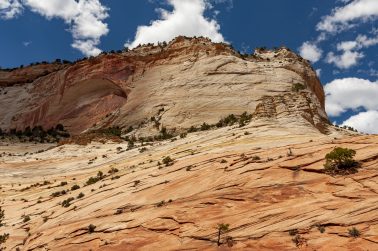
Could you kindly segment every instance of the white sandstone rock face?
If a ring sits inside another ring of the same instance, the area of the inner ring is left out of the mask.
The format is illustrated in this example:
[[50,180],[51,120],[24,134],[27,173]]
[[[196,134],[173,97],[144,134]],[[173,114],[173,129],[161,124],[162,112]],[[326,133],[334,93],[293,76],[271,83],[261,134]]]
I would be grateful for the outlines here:
[[[216,44],[204,38],[190,38],[178,37],[166,45],[153,46],[149,45],[139,47],[131,51],[105,55],[71,64],[53,68],[51,73],[41,77],[37,76],[30,84],[12,85],[12,74],[8,73],[7,87],[2,87],[2,95],[0,99],[0,127],[7,130],[14,128],[21,129],[38,125],[48,128],[61,122],[74,135],[92,128],[115,126],[139,128],[138,134],[147,135],[155,135],[163,126],[171,130],[182,131],[194,126],[198,126],[204,123],[213,124],[230,114],[240,115],[245,111],[253,115],[253,121],[262,119],[275,124],[284,124],[293,123],[307,127],[314,127],[323,133],[327,131],[328,119],[324,109],[324,93],[320,83],[309,63],[283,47],[274,51],[259,50],[253,55],[244,57],[225,44]],[[293,84],[303,84],[304,90],[292,91]],[[14,71],[13,76],[19,76],[18,69]],[[152,118],[159,122],[158,128]],[[27,69],[23,68],[23,73],[28,74]]]

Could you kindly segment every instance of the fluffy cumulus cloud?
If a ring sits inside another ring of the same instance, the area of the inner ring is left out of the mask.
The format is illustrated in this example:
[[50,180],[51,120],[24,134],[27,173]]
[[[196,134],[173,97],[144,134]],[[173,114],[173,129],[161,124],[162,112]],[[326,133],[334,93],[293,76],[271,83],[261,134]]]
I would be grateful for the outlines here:
[[368,80],[356,78],[345,78],[343,79],[337,79],[325,85],[324,89],[326,96],[326,109],[328,114],[332,116],[338,116],[349,109],[355,110],[359,108],[363,108],[367,110],[378,110],[378,82],[372,82]]
[[21,13],[23,9],[22,4],[18,1],[20,0],[0,0],[0,18],[3,19],[11,19],[16,17]]
[[299,52],[302,57],[314,63],[318,61],[321,58],[322,54],[322,50],[319,48],[318,48],[316,44],[308,42],[304,42],[300,48],[299,47]]
[[128,47],[133,48],[141,44],[162,42],[171,40],[178,35],[191,36],[201,36],[208,37],[215,42],[223,42],[224,38],[220,32],[220,27],[216,20],[205,18],[204,13],[207,8],[212,8],[212,6],[208,0],[167,0],[167,3],[173,7],[172,12],[164,9],[159,9],[160,15],[160,19],[151,22],[151,24],[147,26],[138,26],[134,40],[125,44]]
[[104,20],[108,17],[107,8],[101,4],[99,0],[67,0],[63,1],[59,0],[24,0],[24,4],[30,8],[31,10],[44,16],[49,19],[54,18],[60,18],[70,25],[70,30],[74,38],[73,47],[80,50],[84,55],[91,56],[97,55],[102,51],[96,47],[100,42],[100,38],[108,33],[108,27]]
[[328,53],[326,58],[326,62],[332,64],[341,69],[347,69],[358,64],[358,61],[364,57],[364,54],[360,52],[347,50],[348,51],[344,51],[341,55],[336,55],[335,53],[331,52]]
[[102,51],[96,47],[100,44],[100,38],[108,33],[108,26],[104,21],[108,16],[108,9],[101,4],[99,0],[17,0],[0,0],[0,13],[1,17],[10,19],[19,14],[24,6],[48,19],[55,18],[59,18],[65,21],[70,26],[69,31],[72,33],[74,41],[72,47],[78,49],[87,56],[93,56],[98,54]]
[[351,117],[345,121],[344,121],[342,125],[346,125],[355,128],[361,132],[363,132],[371,134],[378,134],[378,111],[373,110],[371,111],[362,112],[356,115]]
[[374,20],[378,18],[378,0],[355,0],[353,1],[344,1],[345,5],[341,7],[336,8],[332,11],[331,15],[325,16],[322,21],[317,24],[317,30],[322,31],[333,33],[340,32],[344,30],[348,29],[356,25],[356,22],[360,21],[365,22],[370,20]]
[[[373,82],[365,79],[353,78],[346,78],[342,79],[337,79],[325,85],[324,89],[326,94],[326,111],[331,116],[339,116],[349,110],[357,111],[364,108],[365,112],[361,112],[345,121],[343,124],[351,126],[363,132],[370,133],[378,133],[378,122],[377,118],[378,110],[378,82]],[[365,120],[358,121],[359,118]]]
[[[333,9],[329,15],[323,17],[321,21],[317,24],[316,29],[319,33],[318,37],[312,42],[305,42],[299,49],[301,56],[313,62],[317,62],[320,58],[321,55],[319,47],[320,43],[331,38],[334,35],[338,33],[344,32],[363,23],[374,21],[378,18],[378,0],[339,0],[338,3],[343,5]],[[355,40],[342,42],[337,44],[337,52],[327,52],[324,62],[335,65],[338,69],[348,69],[354,66],[358,65],[359,61],[364,57],[364,53],[361,50],[378,44],[378,31],[373,29],[370,35],[362,34],[358,35]]]
[[328,53],[326,58],[326,62],[333,64],[337,67],[341,69],[347,69],[358,64],[359,60],[363,58],[364,54],[358,50],[360,50],[378,44],[378,36],[369,37],[365,35],[359,34],[355,40],[348,41],[344,41],[337,44],[337,50],[342,52],[340,55],[337,55],[333,52]]

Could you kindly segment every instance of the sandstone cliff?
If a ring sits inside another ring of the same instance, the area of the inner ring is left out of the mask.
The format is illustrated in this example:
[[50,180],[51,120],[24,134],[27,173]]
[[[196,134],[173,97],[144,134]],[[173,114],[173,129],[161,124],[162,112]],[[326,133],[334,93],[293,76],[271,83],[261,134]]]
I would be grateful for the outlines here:
[[[374,136],[350,135],[341,129],[330,126],[324,108],[324,91],[315,73],[307,62],[284,47],[273,51],[258,49],[254,55],[241,55],[225,44],[215,44],[203,38],[191,39],[180,37],[167,44],[156,46],[142,46],[128,52],[108,54],[71,64],[53,64],[41,65],[0,73],[0,127],[6,129],[42,125],[46,128],[62,123],[75,135],[87,130],[117,126],[138,128],[131,133],[139,135],[154,135],[163,127],[179,132],[204,123],[213,124],[230,114],[241,114],[245,111],[252,115],[252,121],[241,127],[235,125],[194,132],[167,140],[149,142],[133,141],[133,147],[129,147],[130,142],[93,142],[85,146],[72,144],[62,145],[0,142],[0,205],[5,213],[4,226],[0,226],[0,234],[9,233],[9,238],[4,245],[8,250],[250,250],[376,250],[378,243],[377,225],[378,185],[377,165],[378,138]],[[332,176],[323,171],[324,156],[337,146],[355,149],[360,166],[357,173]],[[218,247],[217,224],[229,224],[229,230],[222,235]],[[360,234],[350,235],[352,228]]]
[[[151,120],[152,116],[162,126],[180,131],[205,122],[211,124],[230,114],[240,114],[246,111],[254,115],[254,120],[264,119],[279,124],[295,123],[299,126],[307,126],[314,127],[324,133],[327,129],[328,120],[324,108],[324,91],[315,73],[307,62],[286,48],[282,48],[272,51],[259,49],[254,55],[248,56],[241,55],[225,44],[216,44],[204,38],[191,38],[178,37],[166,45],[154,46],[150,45],[142,46],[127,52],[102,55],[70,65],[48,65],[28,67],[10,72],[0,72],[1,97],[0,102],[0,128],[6,129],[32,127],[38,125],[49,128],[61,122],[74,135],[91,128],[115,126],[140,128],[139,133],[148,135],[155,134],[159,130]],[[304,90],[292,91],[294,84],[304,85]]]

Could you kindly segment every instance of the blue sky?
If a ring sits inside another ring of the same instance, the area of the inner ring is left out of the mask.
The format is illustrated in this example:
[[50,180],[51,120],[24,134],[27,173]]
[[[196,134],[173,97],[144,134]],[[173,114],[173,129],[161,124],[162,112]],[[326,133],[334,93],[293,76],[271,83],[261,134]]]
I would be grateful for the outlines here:
[[51,61],[57,58],[72,60],[104,51],[122,49],[125,45],[132,47],[141,42],[153,42],[170,39],[179,34],[208,36],[215,41],[225,41],[233,44],[235,48],[241,51],[251,53],[255,47],[265,46],[270,47],[285,45],[312,61],[314,67],[318,72],[327,94],[327,111],[333,122],[348,124],[364,132],[378,133],[378,71],[377,67],[378,49],[378,0],[372,0],[242,0],[16,0],[0,0],[0,66],[4,68],[25,65],[39,61]]

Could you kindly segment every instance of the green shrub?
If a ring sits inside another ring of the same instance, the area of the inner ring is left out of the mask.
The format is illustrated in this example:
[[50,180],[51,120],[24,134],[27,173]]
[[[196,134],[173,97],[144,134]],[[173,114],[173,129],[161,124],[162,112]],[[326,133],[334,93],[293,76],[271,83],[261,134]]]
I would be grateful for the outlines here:
[[61,191],[54,192],[49,196],[54,197],[58,197],[67,193],[65,192],[67,191],[63,190]]
[[92,177],[91,177],[86,181],[86,185],[90,185],[94,184],[99,181],[103,179],[105,177],[101,171],[99,171],[97,175],[98,176]]
[[[5,234],[0,234],[0,250],[3,250],[1,245],[5,243],[9,237],[9,234],[7,233],[3,233]],[[4,209],[3,211],[0,205],[0,227],[4,226],[3,219],[4,221],[5,216]]]
[[168,156],[166,157],[162,160],[163,164],[165,164],[167,166],[173,165],[173,159],[172,159]]
[[156,204],[156,207],[160,207],[164,206],[166,202],[164,200]]
[[159,135],[155,138],[158,140],[163,140],[170,139],[174,136],[170,133],[169,133],[167,129],[165,128],[167,127],[162,127],[161,132],[160,130],[160,135]]
[[22,218],[23,218],[23,222],[25,223],[31,220],[30,216],[28,215],[23,215]]
[[80,186],[76,184],[71,187],[71,191],[73,191],[81,188],[80,187]]
[[346,148],[336,147],[329,153],[325,156],[326,162],[324,166],[325,169],[327,173],[336,174],[346,174],[355,172],[356,170],[357,162],[352,158],[355,156],[356,152],[355,150]]
[[112,167],[108,172],[109,174],[113,174],[118,172],[119,170],[116,168]]
[[298,247],[302,246],[306,244],[306,239],[304,239],[301,235],[297,234],[293,239],[292,237],[292,241],[296,244],[295,245]]
[[69,198],[63,201],[61,205],[63,206],[61,207],[68,207],[72,204],[69,203],[75,199],[72,197]]
[[221,244],[221,235],[229,231],[229,224],[227,224],[221,223],[223,224],[218,224],[218,234],[217,245],[220,246]]
[[235,115],[233,114],[231,114],[226,117],[221,119],[220,121],[216,123],[216,125],[218,128],[222,127],[229,126],[233,125],[238,121]]
[[289,234],[290,236],[294,236],[298,234],[298,230],[296,229],[291,229],[290,231],[289,229]]
[[188,131],[189,133],[196,132],[198,129],[196,127],[192,126],[191,126]]
[[119,137],[121,136],[122,132],[120,128],[118,127],[108,127],[110,128],[106,128],[98,130],[99,133],[101,133],[114,136]]
[[96,226],[92,224],[91,223],[88,227],[88,233],[93,233],[95,230]]
[[348,229],[349,236],[356,238],[360,236],[360,231],[354,227],[350,229]]
[[239,127],[243,127],[244,126],[251,121],[252,117],[252,115],[247,113],[248,112],[245,112],[240,116],[239,121]]
[[211,128],[212,127],[208,124],[204,122],[201,126],[200,129],[202,131],[210,130]]
[[180,138],[186,138],[187,137],[187,133],[181,133],[180,136]]
[[256,155],[252,157],[252,160],[255,161],[261,160],[262,159],[258,156]]
[[296,83],[292,85],[292,91],[298,92],[302,90],[306,89],[305,85],[304,85],[300,83]]
[[81,192],[77,197],[77,199],[83,198],[85,196],[84,193]]

